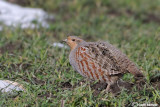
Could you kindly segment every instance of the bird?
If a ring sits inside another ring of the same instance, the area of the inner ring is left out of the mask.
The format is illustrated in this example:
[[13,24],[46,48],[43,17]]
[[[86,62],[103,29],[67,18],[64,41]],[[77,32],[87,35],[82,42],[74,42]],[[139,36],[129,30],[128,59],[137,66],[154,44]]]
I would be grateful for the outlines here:
[[133,74],[135,78],[141,77],[145,77],[144,76],[140,69],[123,53],[117,48],[108,42],[101,42],[103,41],[95,42],[87,42],[80,38],[76,36],[68,36],[67,39],[63,40],[63,41],[67,43],[67,44],[70,48],[69,61],[74,70],[81,74],[82,76],[92,80],[98,80],[101,82],[105,82],[108,84],[106,88],[106,90],[108,93],[112,86],[115,86],[124,74],[129,73]]

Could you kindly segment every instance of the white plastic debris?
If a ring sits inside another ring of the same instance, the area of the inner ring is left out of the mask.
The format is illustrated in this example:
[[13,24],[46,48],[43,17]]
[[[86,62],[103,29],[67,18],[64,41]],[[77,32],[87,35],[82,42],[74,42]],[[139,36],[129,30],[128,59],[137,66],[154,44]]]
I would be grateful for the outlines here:
[[61,43],[53,43],[53,47],[65,48],[69,48],[67,46]]
[[[42,27],[48,27],[49,25],[46,20],[46,19],[51,18],[49,19],[53,19],[53,16],[49,15],[44,11],[42,9],[36,8],[30,8],[22,7],[18,5],[10,3],[6,1],[0,0],[0,24],[1,24],[2,22],[4,25],[18,27],[16,26],[23,28],[37,28],[39,23]],[[1,28],[2,30],[2,26],[0,25],[0,30]]]
[[15,92],[20,91],[24,91],[25,89],[24,90],[23,86],[16,82],[7,80],[0,80],[0,92],[3,93],[11,94],[15,94]]

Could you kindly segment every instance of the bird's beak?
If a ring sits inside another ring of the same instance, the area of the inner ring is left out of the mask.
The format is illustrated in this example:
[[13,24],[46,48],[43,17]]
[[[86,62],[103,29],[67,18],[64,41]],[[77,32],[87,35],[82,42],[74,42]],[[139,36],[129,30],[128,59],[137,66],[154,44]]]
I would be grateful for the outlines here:
[[67,41],[67,39],[61,41],[64,42],[66,43]]
[[67,39],[66,39],[64,40],[63,41],[63,42],[67,42]]

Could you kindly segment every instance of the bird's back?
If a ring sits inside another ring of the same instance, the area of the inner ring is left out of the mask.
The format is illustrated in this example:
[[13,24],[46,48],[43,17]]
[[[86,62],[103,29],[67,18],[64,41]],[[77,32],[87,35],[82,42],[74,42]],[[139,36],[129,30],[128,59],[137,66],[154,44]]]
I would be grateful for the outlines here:
[[105,42],[98,42],[101,43],[108,47],[108,48],[115,58],[115,59],[117,63],[121,68],[121,69],[126,70],[126,71],[131,73],[135,76],[138,77],[136,76],[140,77],[138,76],[142,77],[141,76],[143,77],[143,75],[136,65],[123,53],[118,49],[109,43]]
[[128,57],[119,50],[112,45],[106,42],[81,42],[83,43],[79,44],[76,48],[71,51],[69,59],[71,64],[75,69],[77,71],[82,75],[89,78],[94,79],[98,79],[102,81],[108,81],[105,79],[109,78],[106,76],[121,74],[125,74],[123,73],[129,72],[136,76],[138,75],[142,75],[142,74],[135,64],[131,61],[128,58]]

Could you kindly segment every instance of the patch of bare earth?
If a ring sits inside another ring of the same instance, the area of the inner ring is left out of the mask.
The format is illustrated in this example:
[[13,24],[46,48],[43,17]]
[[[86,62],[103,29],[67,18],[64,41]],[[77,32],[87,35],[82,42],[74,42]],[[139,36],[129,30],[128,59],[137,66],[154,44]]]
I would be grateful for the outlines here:
[[[5,69],[8,69],[8,72],[11,72],[12,73],[12,72],[21,72],[21,71],[24,71],[30,68],[32,65],[28,63],[11,64],[9,65],[7,64],[6,66],[5,64],[0,64],[0,69],[3,71],[4,71]],[[9,68],[8,68],[9,67]]]
[[93,94],[94,96],[98,96],[101,91],[106,89],[107,85],[107,83],[96,82],[98,83],[91,85],[91,89],[94,90]]
[[153,77],[150,82],[151,82],[152,86],[155,88],[160,90],[160,76],[155,76],[157,77]]
[[[143,14],[137,13],[131,10],[127,10],[123,12],[118,10],[112,9],[110,9],[107,14],[110,15],[115,16],[119,16],[123,15],[131,17],[135,17],[134,18],[142,21],[142,23],[147,23],[154,22],[160,24],[160,17],[152,13],[141,13]],[[145,17],[142,17],[143,16]]]
[[9,2],[17,4],[24,6],[30,5],[31,4],[30,0],[6,0]]
[[15,50],[19,51],[23,50],[23,46],[21,42],[19,41],[15,41],[17,42],[10,42],[1,47],[0,48],[0,54],[3,54],[7,52],[9,53],[13,53]]

